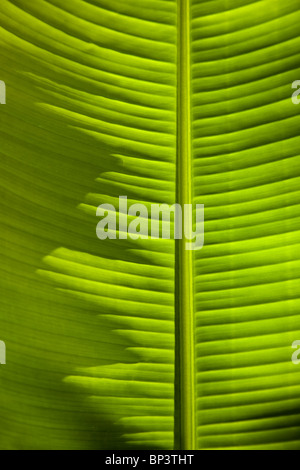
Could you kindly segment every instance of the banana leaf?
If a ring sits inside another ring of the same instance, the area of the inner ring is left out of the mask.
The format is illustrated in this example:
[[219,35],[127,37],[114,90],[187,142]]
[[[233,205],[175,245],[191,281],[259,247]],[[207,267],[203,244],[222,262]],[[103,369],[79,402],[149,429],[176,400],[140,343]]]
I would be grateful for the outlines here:
[[[0,286],[0,340],[6,344],[6,364],[0,366],[0,449],[8,449],[294,449],[300,450],[300,367],[292,362],[293,344],[300,339],[300,188],[300,109],[292,101],[292,83],[300,77],[299,0],[33,0],[2,0],[0,15],[0,80],[7,86],[0,107],[0,192]],[[205,242],[202,250],[186,251],[185,240],[142,239],[97,239],[97,206],[104,204],[118,205],[119,196],[127,196],[129,204],[205,204]]]

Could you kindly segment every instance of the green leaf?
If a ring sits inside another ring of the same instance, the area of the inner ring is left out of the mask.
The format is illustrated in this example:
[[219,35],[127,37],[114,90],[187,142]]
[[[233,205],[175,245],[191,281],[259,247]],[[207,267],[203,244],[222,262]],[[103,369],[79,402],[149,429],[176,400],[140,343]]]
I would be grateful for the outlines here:
[[[6,83],[6,104],[0,106],[1,134],[1,189],[0,340],[6,342],[7,364],[0,367],[0,448],[5,449],[300,449],[299,370],[292,362],[292,343],[300,338],[299,316],[300,176],[299,110],[292,102],[292,83],[299,78],[299,0],[142,0],[73,0],[69,3],[62,0],[2,0],[0,19],[0,79]],[[128,196],[128,204],[205,204],[205,248],[187,252],[184,240],[138,239],[99,241],[96,236],[96,208],[101,204],[118,205],[119,196]]]

